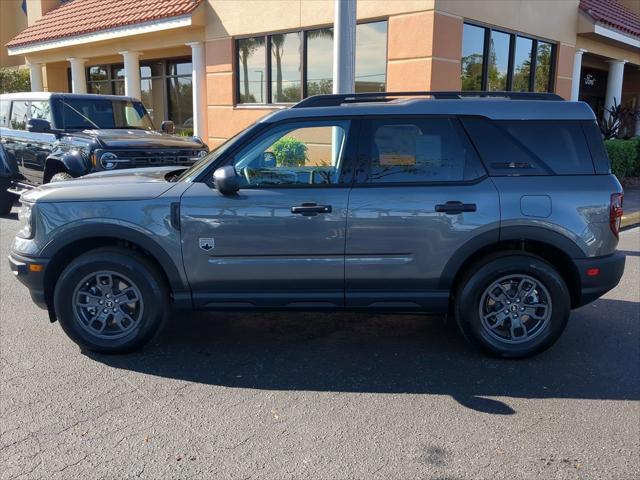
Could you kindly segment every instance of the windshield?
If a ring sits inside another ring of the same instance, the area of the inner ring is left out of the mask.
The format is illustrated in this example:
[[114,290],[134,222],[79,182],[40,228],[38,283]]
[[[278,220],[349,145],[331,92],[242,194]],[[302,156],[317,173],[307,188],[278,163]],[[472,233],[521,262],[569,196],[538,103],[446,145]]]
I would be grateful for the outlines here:
[[101,99],[89,98],[85,99],[71,98],[60,99],[62,114],[63,128],[72,130],[91,129],[134,129],[153,130],[154,126],[145,108],[142,103],[116,99]]

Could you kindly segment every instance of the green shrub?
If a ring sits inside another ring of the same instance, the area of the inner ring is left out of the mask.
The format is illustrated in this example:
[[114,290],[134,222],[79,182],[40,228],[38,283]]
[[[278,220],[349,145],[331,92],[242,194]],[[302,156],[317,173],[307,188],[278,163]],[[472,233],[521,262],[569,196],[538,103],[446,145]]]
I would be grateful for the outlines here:
[[31,91],[29,69],[21,69],[5,67],[0,67],[0,93],[27,92]]
[[626,177],[640,174],[640,137],[627,140],[617,139],[611,139],[604,141],[611,163],[612,172],[621,180]]
[[283,137],[273,144],[272,151],[275,157],[277,166],[291,167],[304,165],[307,159],[307,146],[301,141],[292,137]]

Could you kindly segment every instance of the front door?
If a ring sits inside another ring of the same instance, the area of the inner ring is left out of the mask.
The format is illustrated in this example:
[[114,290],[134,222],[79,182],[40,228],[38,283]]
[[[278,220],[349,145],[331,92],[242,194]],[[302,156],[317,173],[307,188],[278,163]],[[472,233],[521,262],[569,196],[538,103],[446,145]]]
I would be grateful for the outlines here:
[[222,163],[234,165],[242,180],[240,192],[225,197],[212,187],[209,182],[196,182],[183,194],[180,207],[183,257],[195,304],[200,308],[333,308],[344,306],[344,255],[346,222],[349,192],[345,171],[350,155],[350,121],[298,122],[274,125]]
[[363,122],[359,157],[362,168],[350,194],[346,251],[346,306],[356,308],[399,308],[441,311],[448,306],[449,292],[442,282],[452,273],[447,271],[448,264],[463,245],[480,234],[498,241],[500,214],[497,190],[486,174],[458,120],[453,118],[422,118],[408,117],[376,119]]

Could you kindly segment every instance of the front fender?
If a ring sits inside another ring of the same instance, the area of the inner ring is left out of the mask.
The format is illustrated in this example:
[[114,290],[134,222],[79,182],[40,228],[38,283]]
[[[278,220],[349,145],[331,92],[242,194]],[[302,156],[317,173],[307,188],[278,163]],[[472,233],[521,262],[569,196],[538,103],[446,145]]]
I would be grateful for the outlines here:
[[89,159],[80,151],[70,151],[66,152],[53,152],[47,159],[45,168],[46,170],[53,161],[63,165],[66,171],[67,171],[74,177],[79,177],[85,175],[90,172]]

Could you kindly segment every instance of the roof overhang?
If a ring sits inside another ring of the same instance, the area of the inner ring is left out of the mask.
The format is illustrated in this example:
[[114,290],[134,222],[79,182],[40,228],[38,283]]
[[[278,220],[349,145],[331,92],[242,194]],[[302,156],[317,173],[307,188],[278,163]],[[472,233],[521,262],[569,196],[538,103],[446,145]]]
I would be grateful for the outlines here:
[[640,48],[640,37],[630,35],[605,25],[595,20],[585,12],[581,12],[578,24],[578,33],[586,35],[597,36],[604,39],[635,48]]
[[192,26],[194,23],[191,14],[186,15],[157,20],[105,30],[98,31],[59,39],[27,44],[8,48],[8,55],[23,55],[31,53],[91,43],[156,32]]

